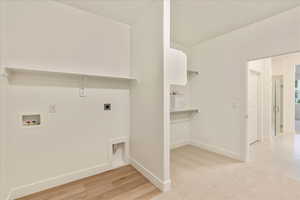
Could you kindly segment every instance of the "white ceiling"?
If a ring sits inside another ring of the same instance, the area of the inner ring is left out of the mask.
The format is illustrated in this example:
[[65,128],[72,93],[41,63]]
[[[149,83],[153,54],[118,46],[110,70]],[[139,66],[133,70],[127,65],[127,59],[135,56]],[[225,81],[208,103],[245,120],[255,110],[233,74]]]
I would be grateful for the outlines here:
[[[192,46],[200,42],[211,39],[234,30],[275,15],[300,5],[300,0],[171,0],[172,4],[172,40],[181,45],[186,46]],[[57,1],[100,15],[108,17],[126,24],[132,24],[154,0],[57,0]]]
[[107,17],[112,19],[123,23],[130,24],[134,23],[137,18],[137,17],[141,15],[144,9],[146,9],[148,5],[152,3],[153,0],[56,0],[56,1],[67,4],[74,7],[103,16]]
[[300,0],[173,0],[172,11],[172,27],[173,39],[180,44],[187,46],[192,46],[200,42],[211,39],[234,30],[272,16],[297,6],[300,5]]

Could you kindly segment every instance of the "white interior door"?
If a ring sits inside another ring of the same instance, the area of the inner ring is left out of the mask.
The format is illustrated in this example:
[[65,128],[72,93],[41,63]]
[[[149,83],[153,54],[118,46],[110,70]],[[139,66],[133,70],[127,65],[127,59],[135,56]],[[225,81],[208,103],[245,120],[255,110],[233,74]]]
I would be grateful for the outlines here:
[[260,74],[256,72],[252,71],[249,71],[248,82],[248,134],[249,144],[256,143],[254,142],[258,141],[259,129],[260,124],[259,123],[259,112],[260,84]]
[[281,135],[283,131],[283,77],[281,76],[273,76],[273,131],[275,136]]

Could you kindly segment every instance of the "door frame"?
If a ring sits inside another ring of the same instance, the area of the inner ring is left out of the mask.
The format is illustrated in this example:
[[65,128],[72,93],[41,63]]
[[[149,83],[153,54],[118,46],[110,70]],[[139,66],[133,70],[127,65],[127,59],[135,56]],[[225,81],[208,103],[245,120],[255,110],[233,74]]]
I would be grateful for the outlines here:
[[[257,127],[258,125],[257,135],[257,139],[258,141],[262,141],[263,139],[263,104],[264,100],[263,97],[264,85],[262,77],[262,72],[253,69],[249,69],[249,65],[248,67],[247,88],[247,92],[248,94],[249,83],[249,77],[252,72],[258,76],[258,95],[257,93],[258,105],[257,110],[258,116],[257,123],[258,121]],[[247,133],[248,131],[248,125],[249,119],[248,121],[249,115],[249,109],[248,111],[249,106],[248,104],[249,102],[247,98]],[[249,134],[247,138],[248,142],[248,145],[250,145],[249,140],[250,136]],[[247,97],[248,99],[248,95],[247,94]]]
[[[248,163],[249,159],[250,147],[249,143],[248,122],[248,82],[249,80],[250,62],[258,60],[265,60],[265,65],[270,64],[271,60],[271,57],[266,57],[264,58],[260,58],[247,60],[246,63],[245,72],[244,70],[245,75],[244,98],[245,96],[244,103],[243,112],[241,112],[241,117],[243,125],[242,130],[244,134],[242,138],[242,143],[241,156],[241,160]],[[272,130],[271,129],[272,127],[268,125],[266,129],[268,130],[261,130],[261,134],[265,132],[263,131],[267,131],[267,134],[271,134]],[[265,99],[264,98],[265,94],[261,93],[263,99],[260,101],[263,102],[259,105],[262,105]],[[264,89],[264,86],[268,88],[268,85],[263,85],[263,82],[261,85],[262,89]],[[260,111],[260,113],[261,113],[267,108],[263,107],[262,107]],[[270,112],[270,116],[266,116],[268,117],[272,117],[271,112],[271,110],[265,112],[269,112]],[[265,80],[265,77],[260,76],[261,80]],[[263,120],[265,116],[265,113],[261,115]],[[261,135],[260,139],[262,142],[263,138],[263,134]],[[260,127],[264,129],[264,126]],[[262,74],[262,72],[258,71],[259,72]],[[260,91],[263,92],[263,90]],[[263,124],[262,122],[260,123]]]

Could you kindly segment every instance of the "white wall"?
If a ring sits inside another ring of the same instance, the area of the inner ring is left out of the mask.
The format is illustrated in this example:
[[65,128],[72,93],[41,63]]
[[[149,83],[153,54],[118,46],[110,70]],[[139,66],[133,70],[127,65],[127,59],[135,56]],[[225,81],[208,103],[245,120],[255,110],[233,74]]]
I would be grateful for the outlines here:
[[[12,192],[14,198],[81,177],[94,174],[110,168],[108,145],[111,139],[128,136],[130,131],[130,93],[128,84],[121,81],[101,80],[91,79],[87,80],[87,97],[83,98],[79,97],[79,82],[78,77],[66,76],[52,76],[40,74],[31,74],[21,73],[10,77],[8,90],[9,108],[7,113],[8,123],[7,146],[8,164],[8,181],[7,185]],[[130,37],[130,28],[126,25],[67,6],[56,2],[18,1],[13,1],[6,4],[5,23],[2,27],[5,34],[3,47],[4,53],[2,66],[27,67],[52,70],[75,71],[90,73],[101,73],[121,76],[130,75],[129,61]],[[22,128],[19,115],[23,113],[40,113],[42,117],[42,126],[34,128]],[[103,103],[112,103],[112,108],[111,112],[104,112]],[[56,104],[57,113],[49,113],[50,104]]]
[[41,1],[9,1],[5,9],[5,19],[3,27],[4,32],[3,55],[3,64],[7,66],[14,67],[24,66],[41,69],[48,68],[55,70],[67,70],[90,73],[96,73],[126,75],[130,75],[129,60],[129,26],[106,18],[102,17],[53,1],[42,2]]
[[272,58],[272,67],[273,75],[282,75],[283,77],[283,82],[284,86],[283,91],[283,117],[284,133],[295,133],[295,107],[295,93],[295,87],[296,65],[300,63],[300,53],[295,53],[297,54],[292,54],[280,56]]
[[192,48],[192,62],[193,66],[198,66],[198,69],[201,73],[201,77],[196,79],[191,91],[193,95],[191,99],[194,106],[200,107],[201,112],[192,123],[192,139],[202,147],[219,152],[232,157],[246,159],[247,155],[246,142],[246,122],[245,118],[247,104],[246,106],[247,61],[300,50],[300,19],[299,17],[300,11],[299,7],[281,14],[221,36],[212,40],[201,43]]
[[190,134],[190,122],[191,124],[190,117],[191,117],[189,113],[178,113],[174,114],[171,114],[170,133],[170,137],[171,147],[172,149],[175,148],[185,145],[189,144],[191,139]]
[[132,85],[131,94],[131,126],[130,149],[130,153],[133,165],[136,167],[156,184],[162,191],[168,183],[166,183],[164,169],[164,155],[165,151],[164,142],[164,109],[164,99],[166,94],[164,92],[164,68],[163,23],[163,6],[162,1],[156,1],[148,9],[131,28],[131,64],[132,76],[137,77],[138,81]]
[[[6,123],[5,118],[6,98],[7,79],[6,79],[4,71],[1,65],[3,57],[2,56],[2,49],[0,44],[0,46],[0,200],[4,200],[6,197],[8,192],[6,187],[5,186],[5,135],[5,127]],[[0,30],[2,30],[3,10],[3,4],[4,3],[0,2]],[[1,45],[2,43],[2,31],[0,31],[0,43]]]

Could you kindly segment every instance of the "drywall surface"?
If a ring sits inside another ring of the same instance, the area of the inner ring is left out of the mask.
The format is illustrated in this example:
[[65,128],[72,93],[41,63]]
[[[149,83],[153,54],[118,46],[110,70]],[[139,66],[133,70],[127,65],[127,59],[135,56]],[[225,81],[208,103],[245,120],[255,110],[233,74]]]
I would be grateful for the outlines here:
[[78,9],[53,1],[28,1],[10,1],[6,3],[5,12],[5,23],[2,29],[4,33],[3,65],[11,67],[28,67],[42,69],[46,68],[58,71],[60,70],[65,71],[93,73],[130,75],[129,62],[129,26],[100,16],[94,15]]
[[142,167],[144,172],[148,171],[152,180],[156,180],[158,184],[163,185],[164,179],[164,64],[163,29],[163,5],[159,0],[150,6],[145,14],[140,17],[136,23],[131,28],[131,68],[132,76],[137,77],[138,81],[132,85],[131,94],[131,122],[130,153],[133,164]]
[[201,111],[201,115],[197,115],[192,124],[192,140],[206,148],[236,158],[246,159],[247,155],[246,142],[246,100],[247,92],[246,88],[247,80],[247,62],[251,60],[268,57],[285,53],[299,51],[300,49],[300,20],[299,16],[300,12],[300,8],[298,7],[281,14],[224,35],[209,41],[204,42],[197,45],[192,48],[192,63],[201,73],[201,77],[195,81],[191,90],[192,94],[192,104],[196,107],[200,107]]
[[[8,123],[6,141],[7,147],[8,185],[13,198],[24,195],[86,176],[101,172],[110,168],[109,151],[110,140],[114,138],[128,137],[130,130],[130,95],[128,82],[89,78],[85,81],[86,97],[79,97],[80,78],[71,76],[42,74],[16,73],[9,76],[8,97],[8,110],[7,115]],[[58,3],[49,1],[42,2],[32,1],[12,1],[6,4],[4,29],[5,34],[5,43],[2,47],[4,51],[4,61],[1,66],[27,67],[50,70],[58,70],[76,72],[112,74],[118,76],[124,76],[130,74],[129,63],[129,43],[130,30],[128,26]],[[21,114],[41,114],[41,126],[29,128],[22,126]],[[111,103],[112,107],[111,111],[104,111],[104,103]]]
[[189,113],[174,113],[176,114],[171,114],[170,129],[170,140],[171,148],[176,148],[190,143],[190,119],[191,121],[190,117],[191,117]]
[[292,54],[280,56],[272,58],[272,67],[273,75],[282,75],[283,77],[283,86],[284,84],[283,91],[283,129],[284,133],[295,133],[295,108],[297,109],[297,107],[295,107],[295,91],[296,69],[296,65],[300,63],[300,53],[294,53],[296,54]]
[[[2,59],[3,61],[1,43],[3,42],[2,31],[0,31],[0,200],[4,200],[6,198],[8,190],[5,183],[6,178],[5,175],[6,175],[5,170],[6,159],[5,158],[5,146],[6,120],[5,116],[6,102],[6,96],[7,80],[5,76],[4,69],[1,67]],[[0,2],[0,30],[2,30],[3,20],[3,4],[4,3]]]
[[[173,148],[186,144],[189,140],[190,142],[190,121],[191,117],[189,113],[172,113],[170,117],[170,134],[171,148]],[[185,86],[179,86],[171,85],[171,90],[170,88],[171,93],[174,92],[181,95],[184,99],[184,106],[182,107],[190,107],[190,102],[189,95],[190,97],[189,83]]]
[[[8,133],[7,140],[8,150],[9,184],[12,189],[22,186],[75,172],[92,168],[105,168],[110,166],[109,155],[108,156],[110,139],[129,136],[129,90],[123,87],[124,83],[119,83],[120,87],[112,89],[101,87],[106,83],[96,80],[90,80],[86,82],[86,97],[79,97],[78,80],[66,77],[44,77],[31,75],[20,74],[10,77],[10,82],[8,90],[9,105],[8,120]],[[41,114],[41,126],[28,128],[22,126],[21,114]],[[112,107],[112,111],[104,111],[104,103],[111,103]],[[51,111],[53,104],[55,107],[55,112]]]

